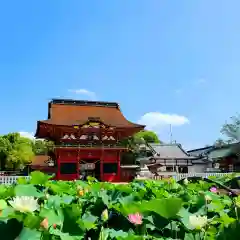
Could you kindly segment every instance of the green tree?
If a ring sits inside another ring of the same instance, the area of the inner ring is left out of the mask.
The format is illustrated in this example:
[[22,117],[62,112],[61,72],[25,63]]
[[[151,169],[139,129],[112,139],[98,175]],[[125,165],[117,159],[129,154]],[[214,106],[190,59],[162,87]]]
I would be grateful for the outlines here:
[[231,143],[240,141],[240,115],[238,114],[236,115],[231,117],[229,122],[227,122],[223,125],[221,129],[221,133],[227,137],[228,139],[227,143]]
[[138,143],[144,142],[151,143],[162,143],[159,139],[156,133],[152,131],[151,131],[143,130],[145,131],[141,131],[135,134],[134,137],[133,136],[135,142]]
[[9,140],[3,136],[0,136],[0,168],[1,170],[5,170],[6,163],[7,157],[12,147],[12,146]]
[[53,150],[54,143],[50,141],[44,140],[34,140],[33,142],[32,140],[32,145],[33,151],[35,155],[42,155],[47,154],[51,151]]
[[134,164],[137,157],[142,154],[142,149],[140,148],[141,144],[150,143],[162,143],[162,141],[160,141],[157,135],[157,134],[152,131],[140,131],[133,136],[128,138],[121,141],[121,144],[131,150],[132,151],[122,155],[122,163],[126,164],[126,163],[130,164]]
[[157,134],[152,131],[140,131],[133,136],[123,140],[121,142],[122,145],[129,148],[130,149],[134,152],[138,152],[140,143],[141,144],[144,144],[145,142],[150,143],[162,143],[162,141],[160,141],[157,135]]
[[28,163],[30,163],[34,155],[34,153],[32,147],[32,140],[31,140],[27,138],[21,137],[19,133],[9,133],[9,134],[1,136],[0,141],[0,149],[2,149],[0,153],[1,155],[1,165],[2,169],[5,169],[5,167],[13,169],[18,169],[22,167]]
[[220,138],[216,140],[214,144],[214,146],[219,147],[226,145],[226,141],[224,141],[224,140]]

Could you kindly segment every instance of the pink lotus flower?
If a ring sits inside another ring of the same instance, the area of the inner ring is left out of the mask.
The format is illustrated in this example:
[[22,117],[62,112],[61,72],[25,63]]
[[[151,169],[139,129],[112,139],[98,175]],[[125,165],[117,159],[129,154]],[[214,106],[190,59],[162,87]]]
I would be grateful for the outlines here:
[[136,225],[141,225],[142,223],[142,215],[138,214],[140,213],[136,213],[134,214],[129,214],[128,216],[128,220],[132,223]]
[[211,192],[216,193],[217,193],[217,188],[215,187],[211,187],[210,190]]

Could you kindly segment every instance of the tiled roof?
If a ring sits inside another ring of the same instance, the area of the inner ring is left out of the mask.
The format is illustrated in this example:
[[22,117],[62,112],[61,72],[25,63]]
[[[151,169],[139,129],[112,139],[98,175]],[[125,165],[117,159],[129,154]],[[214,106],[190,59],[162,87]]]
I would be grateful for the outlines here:
[[151,148],[155,151],[155,153],[159,155],[158,158],[167,159],[191,159],[194,157],[189,156],[186,151],[185,152],[179,144],[149,144]]
[[192,156],[197,156],[204,155],[210,151],[214,149],[214,146],[210,146],[202,148],[194,149],[187,151],[188,154]]
[[211,162],[206,158],[197,158],[199,159],[194,159],[192,160],[192,164],[205,164],[209,162]]
[[212,160],[213,159],[222,158],[227,157],[233,154],[233,150],[230,148],[218,148],[220,149],[215,149],[211,151],[208,155],[208,159]]
[[47,155],[37,155],[33,157],[32,162],[30,165],[33,166],[48,166],[48,164],[46,163],[49,158],[49,156]]
[[113,102],[103,102],[87,101],[83,101],[60,99],[49,102],[49,109],[48,120],[38,121],[41,123],[56,125],[64,125],[66,126],[79,125],[83,124],[89,120],[89,118],[95,118],[100,120],[107,125],[112,126],[119,127],[123,127],[138,128],[143,129],[145,126],[133,123],[127,120],[122,113],[120,109],[118,104]]
[[210,161],[216,159],[222,158],[237,154],[239,151],[239,143],[231,143],[233,144],[228,144],[221,146],[211,146],[203,148],[191,150],[187,153],[192,156],[202,156],[205,158],[209,159]]

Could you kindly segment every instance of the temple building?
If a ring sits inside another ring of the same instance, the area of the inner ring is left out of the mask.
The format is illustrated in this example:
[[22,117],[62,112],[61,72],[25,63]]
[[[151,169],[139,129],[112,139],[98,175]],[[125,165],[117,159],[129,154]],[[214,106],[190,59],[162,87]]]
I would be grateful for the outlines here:
[[145,156],[140,156],[137,160],[141,166],[142,174],[149,174],[149,172],[157,175],[162,174],[167,172],[170,173],[189,173],[189,168],[193,165],[191,162],[197,158],[191,156],[182,148],[180,144],[168,144],[160,143],[162,144],[150,143],[145,143],[141,147]]
[[[127,181],[126,172],[131,173],[126,166],[121,165],[121,154],[129,150],[121,144],[121,141],[144,129],[145,126],[133,123],[127,120],[122,113],[118,103],[113,102],[85,101],[61,99],[54,99],[48,103],[48,120],[37,121],[37,128],[35,136],[37,138],[45,139],[53,141],[55,145],[53,153],[47,160],[48,166],[41,166],[46,170],[50,168],[54,169],[56,175],[56,179],[67,180],[79,179],[81,175],[93,176],[102,181],[120,182],[123,178]],[[130,169],[135,166],[129,166]],[[41,168],[39,163],[40,170]]]
[[216,170],[224,172],[239,172],[240,168],[240,160],[239,156],[240,150],[240,146],[239,142],[236,142],[236,143],[220,145],[221,146],[210,146],[202,148],[189,150],[188,154],[192,156],[198,156],[208,161],[209,163],[206,167],[206,171],[216,171]]

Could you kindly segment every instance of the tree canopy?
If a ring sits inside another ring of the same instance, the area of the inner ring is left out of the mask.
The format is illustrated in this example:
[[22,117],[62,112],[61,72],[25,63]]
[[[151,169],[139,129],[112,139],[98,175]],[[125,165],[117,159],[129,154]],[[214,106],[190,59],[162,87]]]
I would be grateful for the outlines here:
[[28,138],[23,137],[18,133],[11,133],[4,135],[0,136],[0,168],[3,170],[7,169],[11,169],[15,170],[23,167],[31,162],[34,156],[34,155],[47,154],[52,149],[53,143],[48,141],[38,140],[32,140]]
[[236,115],[231,117],[230,119],[231,120],[227,122],[222,126],[221,133],[227,137],[228,137],[229,141],[232,142],[236,142],[240,140],[240,115],[238,114]]
[[32,148],[35,155],[40,155],[49,154],[47,153],[53,149],[53,142],[45,140],[35,140],[33,141],[32,142]]
[[1,168],[4,169],[5,167],[15,169],[20,168],[25,165],[31,161],[34,155],[34,153],[32,149],[32,144],[31,140],[27,138],[21,137],[19,133],[9,133],[9,134],[1,136],[0,137],[0,148],[1,164]]
[[144,140],[145,142],[150,143],[161,143],[161,142],[158,137],[156,133],[152,131],[143,130],[145,131],[141,131],[135,134],[134,137],[135,142],[140,143]]
[[222,140],[224,139],[219,138],[215,141],[214,145],[217,147],[220,147],[226,145],[226,141]]
[[224,124],[223,125],[220,131],[224,138],[226,137],[226,139],[224,139],[220,138],[215,141],[214,145],[218,146],[222,146],[228,144],[240,141],[240,114],[236,114],[235,116],[230,117],[230,119]]

